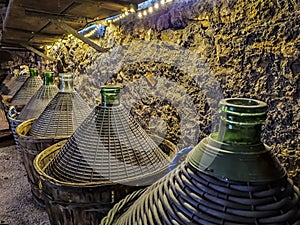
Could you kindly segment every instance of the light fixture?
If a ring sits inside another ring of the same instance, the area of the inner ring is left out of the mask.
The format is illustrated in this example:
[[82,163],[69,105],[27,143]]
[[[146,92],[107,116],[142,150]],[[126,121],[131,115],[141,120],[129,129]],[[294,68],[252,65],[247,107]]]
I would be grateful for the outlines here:
[[115,22],[116,22],[128,16],[133,13],[137,13],[137,17],[140,18],[146,17],[154,12],[154,10],[158,10],[161,7],[169,3],[173,2],[173,0],[147,0],[137,5],[137,7],[134,5],[130,5],[128,9],[126,6],[123,10],[122,8],[122,13],[118,15],[111,17],[107,18],[106,21]]
[[148,9],[149,14],[150,13],[153,13],[153,6],[150,6]]

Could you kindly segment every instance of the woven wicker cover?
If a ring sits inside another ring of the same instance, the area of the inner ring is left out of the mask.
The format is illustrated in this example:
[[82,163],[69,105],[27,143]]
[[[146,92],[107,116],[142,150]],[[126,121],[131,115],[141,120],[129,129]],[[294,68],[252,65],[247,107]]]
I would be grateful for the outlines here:
[[287,179],[266,183],[232,182],[212,177],[190,166],[188,162],[184,162],[159,182],[149,187],[141,197],[135,200],[119,203],[111,210],[107,217],[102,220],[101,225],[127,225],[180,224],[180,225],[187,224],[201,225],[215,224],[219,225],[230,224],[234,225],[249,224],[269,224],[292,225],[298,225],[300,220],[300,203],[299,199],[300,195],[299,190]]
[[48,138],[50,137],[55,138],[68,137],[72,135],[75,130],[89,114],[91,110],[87,103],[85,102],[77,92],[73,91],[74,92],[58,92],[55,97],[51,100],[39,117],[32,126],[29,132],[29,136],[40,137],[44,137]]
[[33,118],[38,118],[39,116],[53,98],[59,91],[58,87],[55,85],[43,85],[32,97],[28,103],[28,104],[24,106],[24,107],[18,116],[18,120],[24,121]]
[[169,224],[184,225],[189,224],[198,225],[226,225],[257,224],[300,225],[300,192],[287,177],[285,170],[267,147],[260,140],[260,128],[265,118],[267,106],[263,101],[241,98],[233,98],[220,100],[220,125],[218,133],[214,133],[204,139],[188,153],[186,160],[181,163],[179,167],[172,171],[158,182],[151,186],[135,201],[131,200],[118,203],[101,224],[136,225]]
[[82,183],[106,181],[110,181],[118,183],[133,183],[133,185],[146,185],[159,179],[162,175],[162,171],[166,172],[167,167],[170,163],[169,157],[162,151],[133,118],[122,105],[110,107],[97,106],[93,111],[71,137],[54,160],[50,164],[47,170],[47,174],[61,181]]
[[36,77],[29,77],[18,91],[13,97],[10,102],[9,105],[26,105],[29,101],[31,98],[42,85],[43,83],[42,79],[38,76],[34,76]]

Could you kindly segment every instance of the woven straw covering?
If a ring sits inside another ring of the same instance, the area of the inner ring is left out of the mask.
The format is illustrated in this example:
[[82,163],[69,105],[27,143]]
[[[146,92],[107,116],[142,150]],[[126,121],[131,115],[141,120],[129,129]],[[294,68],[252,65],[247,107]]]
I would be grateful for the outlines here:
[[9,104],[12,105],[26,105],[29,101],[31,98],[42,85],[43,83],[42,79],[38,76],[34,76],[36,77],[29,77],[18,91],[11,100]]
[[43,85],[32,97],[28,103],[28,104],[24,106],[24,107],[18,116],[18,120],[24,121],[33,118],[37,118],[43,111],[49,103],[53,98],[59,91],[58,87],[55,85]]
[[[300,217],[300,203],[299,199],[300,195],[299,191],[289,180],[285,179],[267,183],[233,182],[212,177],[194,168],[186,162],[184,162],[159,182],[149,187],[141,197],[135,201],[120,202],[113,208],[106,218],[102,219],[101,225],[133,225],[173,224],[180,225],[186,224],[203,225],[210,225],[215,224],[219,225],[230,224],[234,225],[249,224],[269,224],[292,225],[299,225]],[[122,215],[118,215],[126,209],[129,205],[131,207]]]
[[134,185],[148,185],[147,182],[152,182],[162,176],[162,171],[166,172],[166,170],[170,162],[169,156],[163,152],[126,110],[123,105],[119,105],[112,107],[97,106],[71,137],[48,167],[46,173],[60,181],[82,183],[108,181],[119,183],[131,183]]
[[133,203],[134,198],[118,203],[100,225],[135,225],[170,224],[183,225],[187,224],[200,225],[221,225],[262,224],[295,225],[300,225],[300,192],[287,177],[286,172],[270,151],[260,140],[261,125],[265,119],[267,105],[262,101],[243,98],[233,98],[220,100],[220,122],[219,131],[205,138],[189,152],[185,161],[158,182],[147,189],[144,194]]
[[29,136],[42,137],[58,137],[56,138],[65,137],[69,137],[82,122],[92,110],[90,108],[77,92],[73,91],[74,92],[58,92],[55,97],[51,100],[39,117],[34,123],[31,128],[29,132]]

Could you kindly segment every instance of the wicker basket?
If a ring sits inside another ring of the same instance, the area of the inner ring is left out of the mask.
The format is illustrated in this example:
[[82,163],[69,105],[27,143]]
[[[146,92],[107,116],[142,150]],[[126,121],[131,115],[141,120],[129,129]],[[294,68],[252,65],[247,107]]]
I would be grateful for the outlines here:
[[[96,106],[63,146],[59,144],[49,147],[36,157],[34,165],[41,177],[41,185],[48,215],[52,224],[59,225],[65,224],[72,225],[97,225],[102,217],[107,213],[114,203],[122,198],[127,194],[151,184],[166,174],[171,161],[177,150],[176,146],[169,142],[158,137],[153,140],[134,119],[124,106],[120,104],[118,95],[119,87],[106,87],[101,90],[102,95],[102,105]],[[54,151],[58,151],[57,155],[51,160],[44,159]],[[43,168],[39,165],[44,165],[47,160],[47,165]]]
[[[66,141],[62,141],[42,151],[34,160],[34,166],[35,170],[39,175],[39,186],[42,192],[42,195],[46,205],[46,209],[49,216],[50,223],[53,225],[98,225],[102,217],[106,215],[108,211],[112,208],[114,204],[130,193],[144,187],[130,186],[107,181],[79,183],[69,182],[64,182],[56,179],[46,173],[47,168],[51,162],[61,150],[61,148],[65,145]],[[166,151],[173,152],[177,151],[176,146],[169,142],[156,137],[156,140]]]
[[7,115],[8,120],[10,125],[11,132],[12,132],[15,144],[16,149],[18,152],[20,157],[21,163],[23,160],[23,154],[20,147],[19,143],[19,139],[17,134],[16,132],[16,128],[19,127],[17,126],[23,122],[19,120],[14,118],[13,116],[12,118],[10,111],[11,111],[10,109]]
[[7,117],[8,117],[10,123],[10,127],[12,131],[16,147],[16,148],[20,154],[21,158],[22,159],[23,159],[23,155],[19,145],[18,136],[16,130],[17,126],[26,120],[33,118],[37,118],[43,111],[52,98],[58,93],[59,89],[54,85],[49,86],[43,85],[38,90],[31,98],[29,102],[22,109],[20,113],[18,113],[15,107],[13,106],[12,105],[8,111]]
[[28,136],[28,133],[31,128],[32,124],[37,120],[35,119],[31,119],[21,123],[16,129],[16,132],[18,136],[19,147],[22,155],[24,164],[27,174],[28,180],[31,186],[32,195],[34,200],[42,207],[44,207],[44,202],[42,199],[38,185],[38,177],[34,171],[33,162],[35,157],[42,151],[52,145],[63,140],[66,140],[69,136],[58,137],[52,138],[44,138],[38,137]]
[[33,160],[36,155],[46,148],[53,144],[70,137],[78,126],[80,125],[91,110],[85,101],[80,96],[77,92],[74,91],[70,92],[58,92],[50,101],[38,118],[26,120],[18,126],[16,132],[20,149],[24,158],[24,163],[26,171],[28,175],[28,179],[31,186],[34,200],[42,207],[44,204],[37,187],[37,181],[33,173]]

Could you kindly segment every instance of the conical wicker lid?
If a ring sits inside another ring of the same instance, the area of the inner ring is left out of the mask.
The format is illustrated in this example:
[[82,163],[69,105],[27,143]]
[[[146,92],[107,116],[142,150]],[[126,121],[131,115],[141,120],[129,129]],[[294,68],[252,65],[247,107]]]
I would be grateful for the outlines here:
[[51,137],[55,138],[64,137],[68,137],[73,134],[75,130],[83,121],[91,111],[90,107],[88,105],[77,92],[73,91],[74,92],[58,92],[54,98],[52,99],[38,118],[33,124],[29,132],[29,135],[34,136],[45,137],[49,138]]
[[58,87],[55,85],[43,85],[32,97],[28,103],[28,104],[24,106],[18,117],[18,120],[24,121],[33,118],[37,118],[43,111],[49,103],[53,98],[59,91]]
[[[155,143],[133,118],[123,105],[117,105],[109,106],[97,106],[81,125],[74,133],[55,158],[49,165],[46,171],[49,175],[61,181],[67,182],[86,183],[93,182],[110,181],[118,183],[137,185],[149,185],[149,183],[158,180],[162,175],[163,171],[166,172],[167,168],[170,163],[170,159]],[[118,101],[114,97],[112,101]]]
[[34,77],[29,77],[18,91],[13,97],[10,102],[10,105],[26,105],[29,101],[31,98],[42,85],[43,83],[42,79],[38,76],[32,76]]
[[[49,103],[39,117],[33,124],[28,135],[49,138],[67,138],[73,134],[76,129],[84,120],[91,111],[90,107],[88,105],[82,98],[73,88],[73,75],[68,73],[64,73],[59,75],[60,79],[60,90]],[[51,74],[46,73],[46,77]]]

